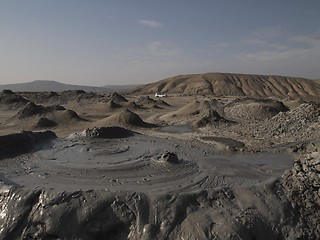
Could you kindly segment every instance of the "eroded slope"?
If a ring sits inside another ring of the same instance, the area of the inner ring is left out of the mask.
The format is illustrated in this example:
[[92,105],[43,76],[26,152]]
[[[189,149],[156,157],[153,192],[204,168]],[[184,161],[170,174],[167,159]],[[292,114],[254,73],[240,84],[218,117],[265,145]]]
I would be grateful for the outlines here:
[[207,73],[205,74],[198,74],[182,75],[162,80],[154,83],[148,84],[134,91],[134,94],[153,94],[157,92],[176,94],[207,94],[217,96],[237,96],[260,97],[296,98],[300,97],[308,99],[320,98],[320,86],[313,81],[302,78],[276,76],[239,74],[223,73]]

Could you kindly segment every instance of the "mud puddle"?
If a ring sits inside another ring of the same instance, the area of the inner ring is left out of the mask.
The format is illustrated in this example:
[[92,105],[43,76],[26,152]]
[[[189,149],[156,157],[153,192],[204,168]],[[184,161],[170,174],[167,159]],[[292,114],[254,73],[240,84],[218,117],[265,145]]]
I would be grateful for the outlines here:
[[[3,174],[0,175],[3,182],[17,185],[32,189],[53,189],[59,191],[70,191],[92,189],[103,189],[109,191],[133,191],[151,193],[189,192],[199,190],[255,184],[279,176],[292,165],[292,159],[289,155],[267,153],[251,154],[218,154],[206,144],[170,139],[158,138],[136,134],[129,138],[108,139],[86,138],[77,137],[66,139],[57,139],[44,149],[31,154],[27,154],[11,159],[4,159],[0,163]],[[161,156],[168,152],[174,152],[178,157],[178,161],[174,163],[161,161]]]

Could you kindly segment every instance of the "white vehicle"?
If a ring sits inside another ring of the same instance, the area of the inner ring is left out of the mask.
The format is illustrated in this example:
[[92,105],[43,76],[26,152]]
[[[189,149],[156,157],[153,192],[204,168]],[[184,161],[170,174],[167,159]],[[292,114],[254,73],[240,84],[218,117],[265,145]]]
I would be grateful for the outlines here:
[[163,97],[167,97],[167,95],[166,94],[162,94],[157,92],[156,94],[155,92],[155,97],[161,97],[159,98]]

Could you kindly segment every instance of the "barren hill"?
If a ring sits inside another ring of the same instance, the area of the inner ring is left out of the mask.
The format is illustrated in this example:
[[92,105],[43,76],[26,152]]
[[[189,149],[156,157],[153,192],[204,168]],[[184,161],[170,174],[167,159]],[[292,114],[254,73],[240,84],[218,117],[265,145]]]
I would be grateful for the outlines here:
[[108,126],[114,126],[133,127],[143,127],[147,128],[151,127],[155,127],[155,125],[143,121],[140,117],[140,116],[135,113],[134,113],[127,109],[124,109],[124,110],[118,113],[114,114],[95,123],[95,125]]
[[296,98],[301,97],[307,99],[318,99],[320,96],[320,86],[311,80],[301,78],[267,75],[231,74],[233,73],[206,73],[204,74],[199,74],[181,75],[162,80],[154,83],[148,84],[140,88],[133,92],[135,94],[152,94],[159,92],[173,94],[207,94],[217,96],[237,96],[260,97]]
[[102,87],[85,86],[81,85],[73,85],[61,83],[56,81],[40,80],[35,80],[35,81],[24,83],[0,85],[0,90],[9,89],[16,92],[16,91],[25,92],[38,92],[49,91],[60,92],[68,90],[83,90],[89,92],[112,92],[109,89]]

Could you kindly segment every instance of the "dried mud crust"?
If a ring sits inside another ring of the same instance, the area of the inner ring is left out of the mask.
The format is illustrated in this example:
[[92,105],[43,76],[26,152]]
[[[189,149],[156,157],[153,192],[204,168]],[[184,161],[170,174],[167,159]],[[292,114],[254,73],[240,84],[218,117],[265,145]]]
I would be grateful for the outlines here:
[[263,120],[272,117],[276,115],[280,112],[285,112],[289,110],[282,102],[274,100],[267,99],[242,98],[244,99],[235,99],[230,103],[227,104],[224,108],[224,112],[226,116],[237,121],[238,120]]
[[306,157],[297,159],[294,164],[292,169],[288,170],[284,175],[282,184],[284,188],[286,194],[292,202],[293,207],[298,210],[305,223],[309,227],[305,229],[305,239],[315,239],[320,236],[320,226],[319,224],[320,216],[320,153],[319,152],[314,152],[307,155]]
[[302,142],[306,143],[311,141],[320,137],[320,104],[311,102],[309,103],[304,103],[293,109],[285,112],[280,112],[272,117],[270,117],[260,121],[254,120],[240,121],[235,124],[227,125],[222,124],[215,126],[210,125],[199,129],[194,135],[201,133],[204,137],[212,137],[229,138],[244,143],[247,150],[255,152],[260,151],[279,151],[293,149],[297,148]]

